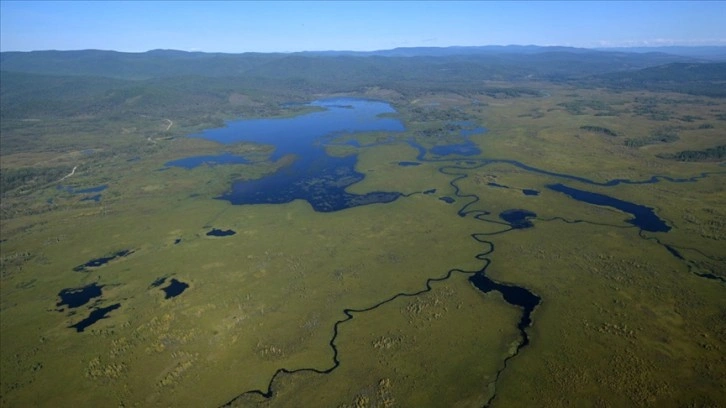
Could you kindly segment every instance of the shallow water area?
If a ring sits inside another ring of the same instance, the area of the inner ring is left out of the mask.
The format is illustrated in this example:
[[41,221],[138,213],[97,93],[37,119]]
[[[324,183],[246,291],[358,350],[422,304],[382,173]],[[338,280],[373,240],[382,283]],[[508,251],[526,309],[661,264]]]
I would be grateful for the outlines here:
[[249,160],[241,156],[227,153],[216,155],[194,156],[171,161],[164,164],[169,167],[181,167],[187,169],[192,169],[205,164],[211,166],[215,165],[236,164],[248,164]]

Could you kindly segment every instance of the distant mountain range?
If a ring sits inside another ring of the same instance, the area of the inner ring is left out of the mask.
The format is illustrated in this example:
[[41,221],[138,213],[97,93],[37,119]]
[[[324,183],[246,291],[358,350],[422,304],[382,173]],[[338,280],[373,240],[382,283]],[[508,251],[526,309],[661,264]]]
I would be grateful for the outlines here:
[[[255,89],[342,92],[373,86],[404,90],[429,89],[434,86],[449,90],[468,89],[475,83],[480,84],[484,81],[549,81],[627,89],[669,90],[715,96],[726,96],[726,61],[726,57],[726,47],[672,47],[599,50],[565,47],[513,46],[483,46],[479,47],[416,47],[368,52],[338,51],[288,53],[244,53],[240,54],[189,52],[174,50],[156,50],[140,53],[130,53],[96,50],[62,51],[0,52],[1,90],[5,96],[9,88],[19,92],[24,88],[18,84],[42,81],[59,84],[48,78],[32,78],[27,75],[76,78],[90,77],[129,81],[157,81],[156,86],[162,83],[182,84],[186,87],[212,86],[222,92],[231,83]],[[95,81],[94,89],[117,87],[116,83]],[[78,81],[64,81],[68,84]]]
[[126,79],[143,79],[192,75],[210,77],[254,76],[283,78],[304,77],[318,73],[366,77],[376,72],[379,76],[416,78],[422,75],[428,78],[445,77],[453,79],[474,76],[496,80],[537,79],[558,80],[604,73],[633,70],[677,62],[709,62],[696,54],[720,55],[711,49],[684,55],[659,52],[640,53],[615,50],[608,51],[565,47],[515,46],[484,46],[480,47],[427,47],[405,48],[369,52],[339,51],[285,53],[247,53],[237,54],[188,52],[173,50],[156,50],[140,53],[130,53],[96,50],[62,51],[0,52],[0,70],[51,75],[98,76]]

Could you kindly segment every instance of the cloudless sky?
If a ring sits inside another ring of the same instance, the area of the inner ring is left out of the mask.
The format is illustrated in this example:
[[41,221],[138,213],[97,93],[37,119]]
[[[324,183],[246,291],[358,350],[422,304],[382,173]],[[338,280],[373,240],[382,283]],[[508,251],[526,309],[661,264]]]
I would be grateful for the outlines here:
[[290,52],[308,50],[378,50],[398,47],[471,45],[560,45],[582,47],[688,45],[726,45],[726,2],[718,1],[654,2],[607,1],[523,2],[412,2],[329,2],[278,1],[254,2],[90,1],[0,1],[0,51],[10,51],[99,49],[136,52],[158,49],[216,52]]

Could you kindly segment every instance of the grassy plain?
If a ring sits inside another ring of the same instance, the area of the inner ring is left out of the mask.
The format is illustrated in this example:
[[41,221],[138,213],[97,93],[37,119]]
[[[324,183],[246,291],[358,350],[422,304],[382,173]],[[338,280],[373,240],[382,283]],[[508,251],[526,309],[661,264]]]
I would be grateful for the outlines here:
[[[282,205],[236,206],[215,199],[234,179],[259,177],[278,168],[276,163],[164,169],[165,161],[230,150],[262,156],[267,149],[246,145],[228,147],[182,137],[203,127],[174,118],[137,118],[128,122],[20,121],[3,129],[4,136],[33,135],[38,142],[2,156],[2,169],[51,166],[79,167],[63,184],[81,187],[109,184],[100,202],[84,201],[49,182],[3,193],[2,235],[0,403],[5,406],[218,406],[235,399],[233,405],[295,406],[481,406],[494,396],[491,406],[718,406],[726,404],[726,300],[723,281],[696,276],[696,271],[726,279],[726,174],[718,162],[685,163],[658,158],[656,154],[724,145],[723,100],[675,94],[607,91],[532,83],[546,97],[429,93],[410,98],[376,88],[375,95],[388,96],[409,128],[386,145],[356,149],[365,180],[350,187],[350,192],[397,191],[409,194],[436,188],[436,194],[414,194],[396,201],[322,214],[300,201]],[[428,279],[445,277],[450,270],[478,271],[484,263],[474,258],[487,247],[471,238],[472,233],[488,233],[494,248],[487,274],[497,281],[525,287],[543,298],[529,330],[531,344],[504,365],[521,338],[515,327],[521,312],[495,292],[482,294],[458,272],[418,296],[400,297],[344,322],[344,309],[367,309],[396,295],[424,291]],[[484,152],[469,165],[457,160],[402,167],[397,162],[415,160],[417,151],[404,142],[408,137],[429,144],[424,132],[462,115],[487,127],[487,133],[471,137]],[[674,228],[669,233],[641,233],[625,221],[629,215],[610,208],[581,203],[545,188],[556,181],[651,207]],[[60,289],[80,287],[95,282],[105,286],[98,306],[122,305],[81,334],[67,327],[88,315],[88,304],[73,313],[56,307]],[[483,165],[482,158],[516,160],[536,168],[604,182],[616,178],[643,180],[657,174],[686,179],[708,171],[714,174],[694,182],[603,187],[536,173],[503,162]],[[534,229],[508,231],[497,214],[513,207],[537,212]],[[270,400],[253,394],[234,399],[245,391],[265,391],[278,368],[329,370],[333,365],[333,327],[340,366],[328,374],[305,372],[277,376]],[[677,129],[678,141],[629,147],[623,140],[648,135],[664,127]],[[174,277],[191,285],[182,295],[168,300],[152,283],[159,277]],[[466,176],[454,183],[464,195],[477,195],[481,200],[467,208],[491,212],[482,220],[456,215],[472,198],[454,197],[453,174]],[[74,272],[74,266],[127,248],[134,253],[87,272]],[[234,229],[237,235],[217,238],[204,235],[212,228]],[[583,126],[603,126],[619,136],[583,130]],[[356,136],[362,145],[381,138],[380,133]],[[684,260],[674,257],[658,241],[678,249]],[[520,189],[537,189],[541,195],[525,197]],[[443,195],[457,199],[452,205],[437,199]]]

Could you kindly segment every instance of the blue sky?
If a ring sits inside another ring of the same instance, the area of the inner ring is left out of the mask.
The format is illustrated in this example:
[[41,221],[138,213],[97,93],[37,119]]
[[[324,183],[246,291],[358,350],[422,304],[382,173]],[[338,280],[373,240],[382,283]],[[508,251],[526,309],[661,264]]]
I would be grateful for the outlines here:
[[372,50],[420,46],[453,46],[526,44],[586,47],[686,45],[726,45],[726,2],[717,1],[663,2],[592,1],[538,2],[381,2],[278,2],[202,2],[142,1],[44,2],[0,0],[0,51],[101,49],[134,52],[158,49],[217,52],[290,52],[306,50]]

